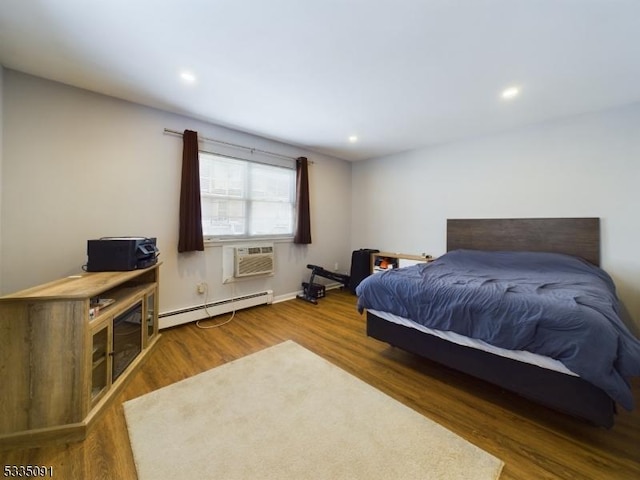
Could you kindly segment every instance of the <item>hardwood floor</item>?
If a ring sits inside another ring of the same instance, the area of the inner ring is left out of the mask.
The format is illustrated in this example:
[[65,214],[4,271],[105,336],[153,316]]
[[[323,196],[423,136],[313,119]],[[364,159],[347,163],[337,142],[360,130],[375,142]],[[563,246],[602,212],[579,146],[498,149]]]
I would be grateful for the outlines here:
[[[640,479],[640,411],[621,411],[612,430],[596,428],[529,402],[483,382],[445,368],[366,337],[365,320],[355,309],[355,297],[349,293],[332,290],[316,306],[297,300],[239,311],[232,322],[220,328],[203,330],[189,324],[165,330],[155,351],[91,429],[85,441],[78,443],[0,452],[1,465],[36,465],[53,467],[55,479],[135,479],[136,475],[122,408],[123,402],[230,361],[289,339],[316,353],[506,462],[501,479]],[[640,402],[640,382],[634,382],[634,395]],[[203,324],[227,320],[227,315]]]

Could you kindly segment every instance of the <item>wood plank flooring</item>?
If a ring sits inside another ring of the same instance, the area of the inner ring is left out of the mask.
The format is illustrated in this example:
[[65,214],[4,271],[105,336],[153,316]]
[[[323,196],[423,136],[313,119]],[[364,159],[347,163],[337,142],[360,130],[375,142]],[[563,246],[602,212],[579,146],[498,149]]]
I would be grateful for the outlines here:
[[[155,351],[91,429],[84,442],[0,452],[1,465],[32,465],[53,466],[55,479],[137,479],[122,409],[123,402],[230,361],[289,339],[316,353],[504,461],[505,465],[501,479],[640,479],[640,412],[621,411],[612,430],[596,428],[529,402],[483,382],[445,368],[366,337],[365,320],[355,309],[355,296],[334,289],[315,305],[296,300],[239,311],[230,323],[219,328],[203,330],[189,324],[165,330]],[[640,382],[634,382],[634,395],[640,402]],[[225,321],[229,316],[221,316],[202,325]]]

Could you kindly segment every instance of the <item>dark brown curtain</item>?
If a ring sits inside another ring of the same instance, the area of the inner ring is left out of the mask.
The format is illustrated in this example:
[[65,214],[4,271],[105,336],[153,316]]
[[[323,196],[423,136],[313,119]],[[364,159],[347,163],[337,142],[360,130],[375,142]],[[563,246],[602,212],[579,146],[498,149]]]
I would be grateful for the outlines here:
[[308,171],[308,162],[306,157],[299,157],[296,161],[296,186],[297,208],[297,214],[296,231],[294,237],[294,243],[299,244],[312,244],[311,235],[309,194]]
[[185,130],[183,136],[183,151],[180,202],[178,252],[199,251],[204,250],[201,214],[201,204],[199,174],[198,141],[197,132]]

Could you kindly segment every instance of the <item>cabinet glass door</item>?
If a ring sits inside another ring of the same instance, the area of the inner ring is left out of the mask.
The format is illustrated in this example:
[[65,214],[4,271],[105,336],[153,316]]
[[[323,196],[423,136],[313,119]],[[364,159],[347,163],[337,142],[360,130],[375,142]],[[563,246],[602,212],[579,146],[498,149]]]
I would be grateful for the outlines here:
[[150,343],[157,331],[156,318],[156,295],[154,291],[146,296],[146,314],[147,336],[147,345]]
[[109,346],[108,325],[106,322],[101,328],[95,331],[92,336],[92,355],[91,386],[91,401],[93,402],[105,391],[108,385],[109,373]]

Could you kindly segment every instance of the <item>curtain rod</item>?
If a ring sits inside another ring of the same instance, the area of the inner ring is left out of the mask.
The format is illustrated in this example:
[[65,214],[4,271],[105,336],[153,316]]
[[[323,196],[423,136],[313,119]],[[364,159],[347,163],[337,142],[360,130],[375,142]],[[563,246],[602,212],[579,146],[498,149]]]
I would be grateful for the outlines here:
[[[246,150],[250,151],[252,153],[256,152],[268,155],[287,159],[292,160],[297,160],[297,157],[292,157],[285,155],[254,148],[232,143],[210,138],[198,136],[198,139],[208,142],[217,143],[223,145]],[[174,135],[182,137],[184,133],[166,128],[165,127],[164,132],[166,134]],[[307,163],[313,164],[314,162],[310,161]]]

